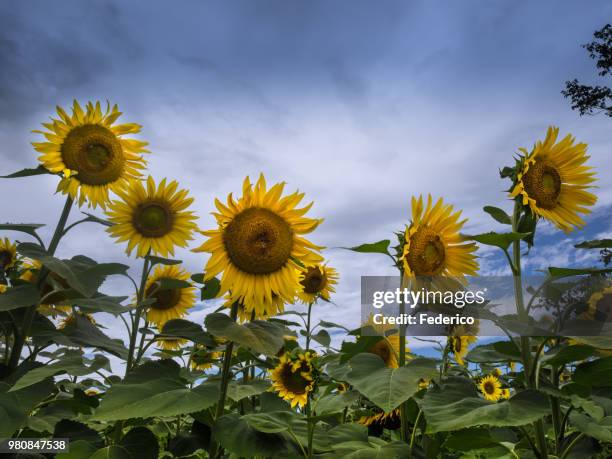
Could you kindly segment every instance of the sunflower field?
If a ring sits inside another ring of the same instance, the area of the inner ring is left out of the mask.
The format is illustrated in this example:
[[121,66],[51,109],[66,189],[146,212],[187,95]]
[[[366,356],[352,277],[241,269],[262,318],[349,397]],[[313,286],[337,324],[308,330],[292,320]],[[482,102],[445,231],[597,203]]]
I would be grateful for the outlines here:
[[[252,458],[604,458],[612,456],[612,335],[572,336],[510,333],[485,342],[478,337],[478,327],[449,327],[447,335],[430,341],[438,356],[411,353],[403,327],[380,326],[370,318],[352,331],[337,323],[313,320],[313,310],[330,304],[343,274],[330,266],[312,236],[323,221],[302,192],[285,189],[285,183],[268,184],[263,176],[243,179],[242,190],[209,204],[216,223],[213,228],[200,228],[191,206],[195,198],[174,179],[147,176],[148,143],[134,137],[142,128],[136,123],[121,123],[119,107],[92,102],[82,105],[75,101],[70,109],[57,108],[57,115],[35,132],[39,166],[2,177],[25,180],[39,174],[54,174],[66,203],[48,242],[38,234],[43,224],[5,223],[0,229],[18,237],[0,239],[0,305],[2,362],[0,366],[0,439],[68,439],[68,451],[14,451],[14,457],[55,457],[59,459]],[[478,248],[487,245],[500,252],[509,265],[516,309],[510,316],[485,316],[502,327],[533,326],[530,311],[538,292],[525,288],[522,267],[532,245],[538,224],[547,221],[565,233],[581,230],[595,201],[595,171],[588,165],[587,145],[551,126],[543,139],[517,153],[499,173],[507,186],[508,211],[487,205],[483,210],[508,230],[469,236],[461,232],[467,220],[447,200],[427,194],[406,199],[408,220],[392,237],[351,247],[375,263],[392,263],[403,286],[425,282],[438,287],[448,281],[458,290],[479,273]],[[562,315],[593,321],[611,308],[612,289],[605,264],[602,268],[549,267],[546,286],[573,279],[599,288],[579,291],[584,299]],[[126,263],[109,263],[79,254],[62,260],[55,253],[74,227],[87,224],[96,238],[109,237],[126,249]],[[177,247],[201,253],[202,271],[189,274],[174,255]],[[110,314],[127,339],[111,339],[95,318]],[[214,307],[201,324],[189,320],[189,310],[201,301]],[[116,277],[128,279],[132,289],[108,293],[104,282]],[[611,249],[611,240],[584,241],[576,251]]]

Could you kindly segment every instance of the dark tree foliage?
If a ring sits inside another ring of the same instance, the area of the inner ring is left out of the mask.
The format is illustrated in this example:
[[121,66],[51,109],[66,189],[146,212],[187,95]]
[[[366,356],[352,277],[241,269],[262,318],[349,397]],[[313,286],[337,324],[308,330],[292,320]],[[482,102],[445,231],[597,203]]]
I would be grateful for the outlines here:
[[[578,110],[580,115],[604,113],[608,116],[612,117],[612,88],[605,86],[591,86],[582,84],[576,79],[570,81],[566,81],[566,88],[562,92],[563,95],[571,100],[571,106],[573,110]],[[609,76],[612,71],[612,25],[608,24],[594,33],[594,40],[590,43],[582,45],[588,52],[590,57],[595,60],[599,76]]]

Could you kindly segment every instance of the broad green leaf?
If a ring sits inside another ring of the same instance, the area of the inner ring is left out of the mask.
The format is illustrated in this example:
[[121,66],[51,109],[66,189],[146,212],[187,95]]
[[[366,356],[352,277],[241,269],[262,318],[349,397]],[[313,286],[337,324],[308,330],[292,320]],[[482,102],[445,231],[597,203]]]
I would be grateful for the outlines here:
[[541,358],[541,362],[546,365],[559,366],[578,361],[585,360],[594,355],[595,350],[592,346],[578,344],[578,345],[565,346],[559,349],[554,349],[545,354]]
[[46,174],[53,174],[41,164],[35,168],[25,168],[19,171],[4,176],[0,176],[0,178],[20,178],[39,175]]
[[227,396],[234,401],[239,401],[247,397],[258,395],[266,391],[270,388],[270,382],[263,380],[253,380],[246,383],[240,383],[236,381],[231,381],[228,386],[227,391]]
[[77,440],[73,442],[71,440],[69,447],[69,451],[65,453],[60,453],[56,454],[55,459],[91,459],[92,455],[97,451],[97,447],[93,445],[87,441],[81,440]]
[[159,446],[157,437],[146,427],[139,426],[133,428],[120,440],[119,445],[125,449],[134,459],[157,459],[159,455]]
[[39,291],[33,284],[23,284],[17,286],[8,288],[3,294],[0,294],[0,311],[7,311],[30,306],[37,304],[39,300]]
[[315,401],[314,406],[315,414],[318,416],[323,416],[341,412],[345,408],[358,400],[360,396],[359,392],[355,391],[350,391],[337,394],[332,394],[326,395]]
[[32,369],[20,378],[13,386],[9,392],[16,391],[37,383],[47,378],[62,374],[68,374],[74,376],[84,376],[95,372],[103,368],[110,370],[110,362],[104,355],[95,355],[93,361],[84,360],[82,356],[76,356],[63,359],[58,362],[44,365],[40,367]]
[[116,316],[129,311],[124,305],[120,304],[129,297],[123,296],[115,297],[101,294],[97,294],[90,298],[70,298],[62,301],[62,305],[70,305],[77,306],[85,312],[93,313],[98,312],[104,312],[112,314]]
[[608,443],[612,442],[612,416],[605,417],[599,421],[597,421],[587,415],[574,411],[569,416],[571,424],[579,431],[584,433],[589,436],[601,441]]
[[585,386],[600,387],[612,387],[612,356],[610,356],[587,362],[578,365],[572,377],[572,380],[577,383]]
[[72,342],[81,346],[96,348],[109,352],[123,359],[127,358],[127,350],[121,340],[108,338],[97,326],[93,324],[86,318],[80,315],[76,315],[73,320],[60,331]]
[[192,286],[190,282],[178,279],[170,278],[162,278],[157,281],[157,286],[155,290],[156,292],[159,291],[181,289],[188,288]]
[[390,240],[383,240],[373,243],[366,243],[358,246],[345,248],[345,249],[357,252],[364,253],[372,253],[389,254],[389,250]]
[[329,347],[331,342],[331,338],[329,334],[326,330],[321,329],[318,332],[313,335],[311,335],[311,338],[316,341],[320,344],[325,347]]
[[201,301],[209,300],[216,298],[219,293],[221,286],[219,279],[215,278],[212,278],[204,282],[204,285],[201,290]]
[[80,440],[85,441],[92,446],[94,451],[99,448],[103,447],[104,443],[99,433],[86,425],[76,421],[68,419],[61,419],[55,426],[53,433],[53,438],[68,438],[70,442],[70,450],[72,450],[73,442]]
[[220,313],[214,313],[206,316],[205,322],[208,332],[215,336],[222,337],[235,342],[254,351],[254,352],[269,355],[276,355],[284,343],[284,327],[265,321],[254,321],[241,325],[235,322],[227,315]]
[[193,322],[183,319],[173,319],[166,322],[163,326],[162,332],[159,334],[165,337],[176,337],[186,339],[198,344],[202,344],[213,347],[215,343],[211,336],[203,330],[201,326]]
[[15,231],[25,233],[30,235],[38,239],[39,237],[36,230],[45,226],[44,224],[12,224],[9,223],[5,224],[0,224],[0,231]]
[[477,235],[466,235],[463,237],[467,240],[472,240],[480,243],[486,245],[498,247],[506,251],[514,241],[522,240],[531,234],[529,233],[521,233],[515,232],[503,233],[489,232]]
[[123,447],[119,445],[112,445],[100,449],[96,451],[93,455],[91,455],[90,459],[138,459],[131,454]]
[[217,419],[213,427],[213,435],[220,445],[237,456],[246,457],[262,456],[267,457],[295,457],[300,454],[298,449],[292,442],[282,435],[274,433],[265,433],[256,429],[242,417],[232,413],[221,417]]
[[603,269],[591,268],[568,268],[548,267],[549,273],[552,277],[568,277],[586,275],[591,275],[606,274],[612,272],[612,268]]
[[148,259],[151,264],[151,266],[153,266],[157,264],[168,265],[178,265],[182,263],[182,261],[181,260],[177,260],[160,257],[158,256],[149,255],[144,258]]
[[476,426],[492,426],[496,427],[513,426],[519,426],[531,423],[550,413],[550,409],[547,396],[534,390],[527,390],[520,392],[508,400],[497,402],[490,402],[479,396],[473,381],[463,378],[454,377],[448,379],[439,387],[428,390],[420,404],[427,422],[427,432],[432,433],[448,431],[453,431]]
[[500,447],[500,441],[492,436],[491,429],[485,428],[470,428],[454,432],[448,436],[443,445],[447,448],[457,451],[465,452],[477,450],[485,450]]
[[482,209],[486,212],[491,215],[491,217],[500,223],[510,225],[512,224],[510,216],[502,209],[492,206],[486,206]]
[[9,393],[10,385],[5,382],[0,382],[0,438],[8,438],[12,437],[16,430],[22,426],[30,414],[31,410],[39,403],[46,398],[55,390],[55,386],[51,380],[46,380],[20,390]]
[[357,355],[348,362],[350,370],[346,375],[346,380],[371,401],[386,412],[390,412],[415,394],[418,390],[418,384],[421,379],[431,379],[437,372],[435,360],[419,358],[411,360],[403,367],[397,368],[388,368],[380,357],[374,354],[363,353]]
[[520,360],[521,356],[519,349],[514,342],[508,341],[500,341],[496,342],[477,346],[470,350],[465,359],[474,363],[499,363]]
[[612,350],[612,336],[573,336],[571,337],[574,341],[591,346],[598,349]]
[[338,328],[342,329],[346,331],[350,331],[344,326],[333,322],[330,322],[321,320],[318,325],[325,328]]
[[596,240],[586,241],[575,245],[576,248],[587,249],[601,249],[612,248],[612,239],[604,239],[600,240]]

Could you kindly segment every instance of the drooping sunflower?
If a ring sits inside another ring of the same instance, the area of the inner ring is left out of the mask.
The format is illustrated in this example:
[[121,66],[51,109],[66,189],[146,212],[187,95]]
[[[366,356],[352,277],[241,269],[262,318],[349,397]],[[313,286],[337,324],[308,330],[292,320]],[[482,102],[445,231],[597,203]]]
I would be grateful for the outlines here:
[[213,213],[218,223],[218,229],[201,232],[210,239],[194,251],[212,253],[205,269],[205,279],[209,279],[222,272],[220,295],[230,290],[233,299],[241,302],[248,313],[254,311],[257,318],[282,311],[285,303],[293,303],[300,288],[299,267],[320,264],[324,259],[317,253],[321,248],[302,237],[314,230],[323,220],[304,217],[313,204],[297,208],[305,194],[298,192],[282,197],[285,183],[277,183],[268,190],[265,179],[262,174],[256,184],[252,185],[248,177],[244,180],[242,197],[236,201],[230,193],[226,205],[218,200],[214,201],[219,212]]
[[326,265],[316,265],[307,267],[300,271],[300,280],[301,288],[298,293],[299,298],[303,303],[308,304],[315,302],[319,297],[326,301],[329,301],[331,293],[335,293],[334,285],[337,283],[338,275],[337,271],[333,268]]
[[164,279],[183,281],[187,282],[190,278],[190,274],[178,265],[158,265],[151,276],[149,276],[145,285],[145,298],[155,300],[152,304],[148,305],[146,315],[148,321],[154,323],[161,330],[163,326],[168,320],[182,318],[194,304],[196,299],[196,288],[192,286],[187,287],[169,288],[163,288],[160,282]]
[[8,238],[3,238],[5,239],[0,239],[0,270],[5,270],[5,271],[14,266],[17,258],[16,244],[11,242]]
[[114,124],[121,114],[116,105],[107,104],[106,111],[102,111],[100,103],[87,102],[84,110],[75,99],[72,108],[72,116],[68,115],[65,110],[58,106],[57,111],[59,118],[43,124],[47,131],[33,131],[45,136],[46,142],[32,142],[36,151],[40,152],[39,160],[45,168],[54,173],[62,173],[63,177],[58,186],[58,190],[78,201],[80,207],[86,200],[90,207],[100,206],[104,209],[108,203],[110,190],[114,192],[126,185],[128,180],[140,178],[142,169],[147,165],[141,153],[149,152],[145,148],[149,143],[122,136],[140,132],[141,126],[134,123]]
[[82,317],[89,321],[89,322],[95,326],[96,322],[94,318],[91,314],[78,313],[74,312],[63,319],[62,319],[58,326],[58,329],[63,329],[67,327],[76,323],[77,318],[77,314]]
[[[52,272],[49,274],[41,295],[43,301],[38,307],[38,312],[43,315],[55,318],[59,315],[65,316],[72,312],[72,306],[64,304],[67,299],[65,295],[61,290],[69,289],[69,283],[56,273]],[[39,275],[43,265],[38,260],[26,259],[21,266],[20,279],[35,285],[38,283]]]
[[[400,338],[398,329],[390,325],[382,325],[374,323],[372,314],[364,325],[364,327],[371,327],[382,338],[369,348],[367,352],[377,355],[382,359],[387,367],[392,368],[399,368],[399,362],[398,360],[400,351]],[[408,347],[406,347],[406,354],[410,351]]]
[[212,368],[213,364],[221,358],[221,352],[212,351],[208,350],[205,346],[198,345],[192,354],[191,357],[190,365],[193,370],[198,370],[203,371]]
[[6,292],[8,288],[7,285],[3,284],[0,284],[0,294],[2,294]]
[[453,355],[456,362],[460,365],[465,365],[465,361],[464,359],[468,352],[469,346],[473,343],[477,341],[477,336],[466,336],[452,335],[448,337],[448,343],[450,351]]
[[478,385],[480,390],[483,395],[485,399],[492,401],[496,401],[502,398],[503,392],[501,384],[499,380],[496,376],[492,375],[487,375],[481,379]]
[[276,294],[272,295],[271,302],[266,297],[263,301],[257,311],[247,309],[241,300],[234,300],[231,292],[227,292],[224,298],[226,300],[224,304],[226,308],[230,309],[234,303],[237,303],[237,320],[242,323],[254,320],[263,320],[275,315],[284,309],[284,303],[281,297]]
[[612,311],[612,285],[594,293],[589,298],[587,311],[581,315],[581,318],[588,320],[594,320],[598,317],[606,321]]
[[502,391],[501,398],[505,399],[509,399],[511,395],[510,390],[507,388],[503,388]]
[[583,143],[574,144],[575,138],[569,134],[557,143],[559,128],[552,126],[548,128],[545,140],[536,142],[530,153],[522,147],[521,169],[517,171],[517,180],[510,194],[512,198],[521,197],[523,205],[528,206],[535,215],[546,219],[568,234],[575,228],[581,228],[586,224],[579,214],[590,214],[589,207],[594,205],[597,200],[595,195],[587,191],[595,180],[595,174],[592,168],[584,164],[590,157],[586,154],[587,144]]
[[459,232],[467,220],[460,220],[461,211],[455,211],[452,205],[444,203],[441,198],[433,205],[432,196],[428,194],[426,207],[424,209],[423,196],[413,197],[411,202],[412,212],[411,221],[404,234],[405,241],[401,258],[404,274],[407,278],[443,276],[464,283],[466,275],[476,275],[479,266],[474,253],[478,248],[474,243],[465,242]]
[[314,369],[312,361],[315,355],[311,350],[293,357],[287,353],[280,357],[279,363],[271,372],[272,390],[276,391],[281,398],[289,402],[293,408],[297,405],[302,408],[307,404],[309,395],[314,389],[315,378],[313,372]]
[[121,199],[112,202],[107,213],[109,220],[115,224],[106,230],[116,239],[118,243],[128,241],[126,252],[129,254],[137,247],[137,256],[144,257],[150,252],[165,257],[174,254],[174,246],[186,247],[197,227],[194,222],[197,218],[193,212],[186,210],[193,201],[186,190],[178,189],[178,184],[175,180],[167,183],[165,177],[157,187],[154,180],[150,175],[146,182],[146,189],[140,181],[131,181],[128,187],[121,189],[116,192]]
[[156,343],[158,343],[159,347],[164,350],[178,350],[188,343],[188,340],[179,338],[172,338],[168,337],[168,338],[161,337],[156,339]]
[[401,426],[400,411],[399,409],[395,409],[387,413],[381,410],[376,410],[371,414],[360,417],[357,421],[357,423],[372,428],[382,430],[382,429],[395,430]]

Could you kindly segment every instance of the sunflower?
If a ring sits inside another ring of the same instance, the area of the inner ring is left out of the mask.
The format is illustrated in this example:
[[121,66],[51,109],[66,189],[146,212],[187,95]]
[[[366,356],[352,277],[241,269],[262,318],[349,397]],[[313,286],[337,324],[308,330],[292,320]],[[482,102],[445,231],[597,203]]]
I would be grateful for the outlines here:
[[162,338],[164,337],[155,339],[159,346],[162,350],[178,350],[186,344],[187,344],[188,340],[179,338]]
[[237,320],[242,323],[254,320],[261,320],[266,319],[274,315],[279,311],[284,310],[284,302],[277,294],[273,294],[270,303],[267,298],[260,305],[258,314],[253,310],[248,310],[240,300],[234,300],[232,296],[231,292],[227,292],[224,298],[226,300],[223,306],[230,309],[234,303],[237,303]]
[[602,319],[607,320],[612,309],[612,285],[592,294],[588,301],[588,308],[586,312],[581,315],[581,318],[588,320],[595,320],[599,314],[599,316],[603,316]]
[[300,283],[301,287],[297,295],[303,303],[308,304],[315,302],[318,297],[319,297],[328,302],[331,294],[336,292],[334,286],[337,282],[338,276],[337,272],[334,268],[324,265],[307,266],[300,271]]
[[198,370],[203,371],[212,368],[214,362],[219,360],[221,356],[221,352],[209,351],[206,347],[199,345],[192,354],[191,357],[190,365],[193,370]]
[[0,284],[0,294],[2,294],[6,292],[8,288],[7,285],[3,284]]
[[507,388],[503,388],[502,391],[501,398],[505,399],[509,399],[511,395],[510,392],[511,391]]
[[[368,321],[363,327],[371,327],[382,338],[366,350],[368,352],[377,355],[382,359],[387,367],[392,368],[399,368],[399,363],[398,361],[400,349],[400,337],[397,329],[391,325],[385,325],[375,324],[371,314]],[[407,354],[410,350],[406,346]]]
[[365,416],[360,417],[357,421],[357,423],[369,427],[392,430],[396,430],[401,426],[400,413],[400,409],[395,409],[387,413],[381,410]]
[[510,194],[514,198],[521,198],[523,206],[528,206],[534,214],[551,222],[560,229],[567,233],[582,227],[586,224],[578,214],[590,214],[589,206],[593,206],[597,200],[596,196],[587,191],[595,180],[593,169],[585,164],[589,157],[586,153],[587,147],[585,143],[574,144],[575,138],[569,134],[557,143],[559,128],[550,126],[548,130],[545,140],[536,142],[531,152],[521,147],[522,156],[515,185]]
[[281,398],[289,402],[293,408],[297,405],[302,408],[307,404],[309,394],[314,390],[313,359],[315,355],[313,352],[309,351],[297,355],[297,357],[292,357],[288,354],[281,355],[278,366],[273,369],[271,374],[272,390],[276,391]]
[[63,177],[58,186],[58,190],[74,199],[78,199],[79,207],[87,200],[89,206],[106,208],[110,191],[114,192],[126,185],[128,180],[141,178],[141,171],[147,165],[141,154],[149,151],[145,149],[147,142],[121,137],[127,134],[139,133],[142,127],[136,123],[114,124],[121,114],[116,104],[111,109],[108,103],[104,113],[99,102],[88,102],[84,110],[75,99],[72,108],[72,116],[68,115],[64,109],[57,107],[58,119],[51,119],[51,123],[41,123],[48,131],[33,131],[45,136],[46,142],[32,142],[36,151],[40,152],[39,160],[45,168],[54,173],[62,173]]
[[145,299],[154,299],[154,302],[147,306],[146,316],[148,321],[156,324],[160,330],[168,320],[181,318],[185,316],[186,312],[194,305],[196,298],[196,289],[192,286],[187,287],[167,288],[159,289],[163,279],[182,281],[188,281],[190,277],[189,273],[184,270],[178,265],[158,265],[153,273],[147,280],[145,287]]
[[404,234],[404,244],[401,258],[404,275],[408,278],[443,276],[453,278],[465,283],[465,275],[476,275],[479,267],[474,253],[478,247],[473,243],[465,243],[459,232],[467,220],[460,220],[461,211],[455,212],[453,206],[449,204],[445,204],[441,198],[433,205],[432,196],[428,195],[426,208],[424,208],[423,197],[412,198],[412,219]]
[[448,343],[450,351],[453,355],[456,362],[460,365],[465,365],[465,361],[464,359],[468,351],[471,344],[477,341],[477,338],[474,336],[463,336],[453,335],[448,337]]
[[178,188],[178,184],[175,180],[167,184],[164,178],[157,187],[150,175],[146,183],[146,189],[140,181],[131,181],[129,187],[116,191],[122,201],[114,200],[107,213],[109,220],[115,224],[106,230],[116,239],[118,243],[128,241],[126,252],[128,256],[137,246],[137,256],[142,257],[146,256],[149,252],[165,257],[174,254],[174,246],[186,247],[197,227],[194,221],[198,218],[191,212],[186,210],[194,199],[187,196],[188,192]]
[[305,194],[297,192],[282,198],[285,183],[279,183],[267,189],[265,178],[261,175],[254,187],[247,176],[243,184],[243,196],[237,200],[230,194],[225,205],[218,200],[214,201],[219,212],[214,213],[218,225],[217,229],[201,232],[210,239],[194,251],[212,253],[205,269],[205,280],[210,279],[223,271],[220,294],[231,291],[232,298],[242,303],[248,313],[255,311],[256,318],[275,314],[283,310],[285,303],[293,303],[300,286],[299,270],[301,266],[310,266],[323,262],[322,257],[317,253],[321,248],[308,241],[303,235],[311,232],[323,221],[305,217],[312,204],[297,209]]
[[487,375],[480,380],[479,384],[479,388],[485,399],[492,401],[496,401],[501,398],[503,393],[499,379],[493,375]]
[[[67,300],[66,295],[60,291],[71,288],[66,280],[54,272],[50,272],[44,287],[41,293],[41,298],[45,301],[38,306],[38,312],[43,315],[55,318],[59,315],[66,315],[72,312],[72,307],[61,303]],[[42,265],[39,260],[26,259],[21,266],[22,270],[20,275],[20,279],[35,285],[38,284],[39,275]]]
[[16,244],[10,242],[9,238],[0,239],[0,269],[5,271],[14,266],[16,261],[17,256],[16,249]]
[[93,325],[97,324],[94,318],[91,314],[76,313],[74,312],[63,319],[62,319],[58,326],[58,329],[63,329],[67,327],[76,323],[77,318],[77,314],[82,317],[89,321]]

